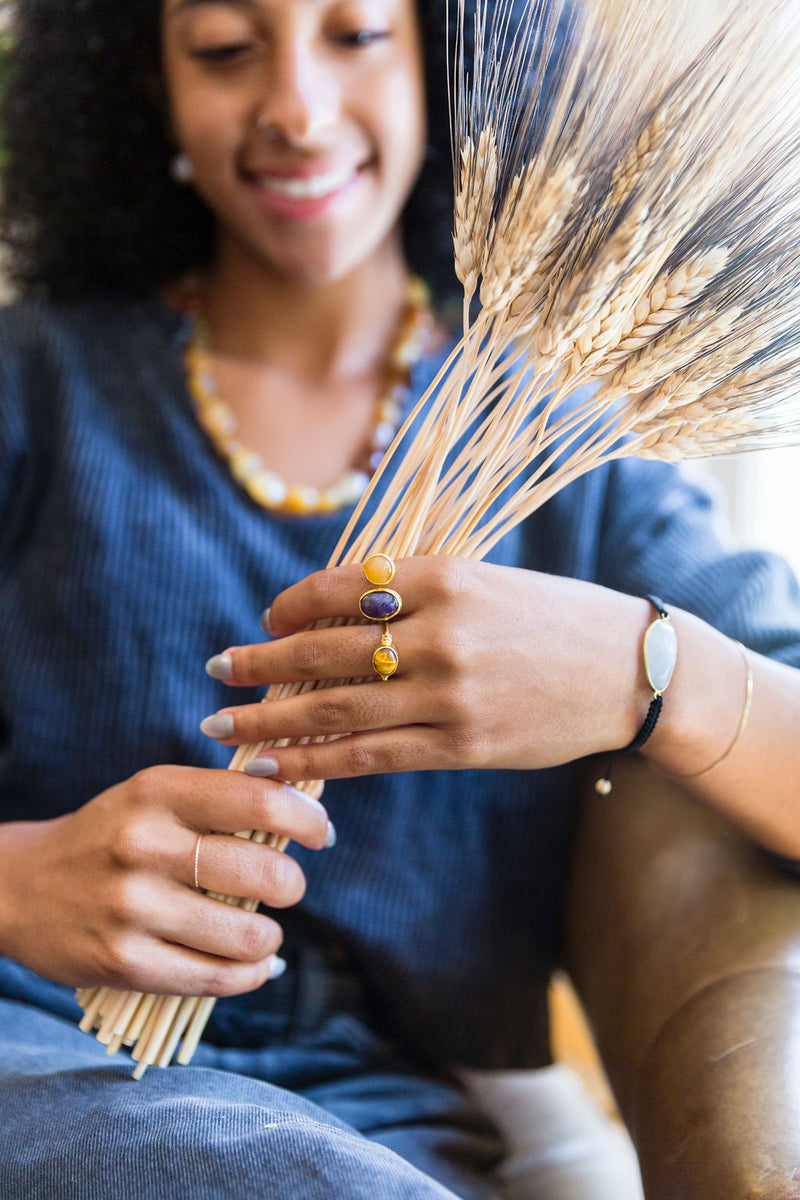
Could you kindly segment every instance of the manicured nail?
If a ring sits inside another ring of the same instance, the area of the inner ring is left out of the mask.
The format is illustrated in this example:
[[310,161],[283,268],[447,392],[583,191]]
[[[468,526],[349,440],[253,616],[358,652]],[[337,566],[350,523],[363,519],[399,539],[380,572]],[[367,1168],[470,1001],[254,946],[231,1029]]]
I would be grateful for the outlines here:
[[279,763],[274,758],[266,756],[260,756],[253,759],[246,764],[243,771],[250,776],[256,778],[266,778],[275,776],[278,772],[279,768]]
[[204,718],[200,725],[200,731],[210,737],[220,739],[226,739],[233,736],[234,728],[234,719],[232,714],[228,713],[217,713]]
[[282,976],[285,972],[287,968],[287,961],[278,956],[273,956],[270,964],[269,977],[270,980],[274,980]]
[[231,656],[225,653],[215,655],[208,659],[205,665],[205,669],[208,675],[215,679],[222,681],[228,681],[232,679],[233,669]]
[[262,613],[260,619],[260,625],[263,631],[268,634],[270,633],[269,619],[270,617],[270,609],[268,606]]
[[325,840],[323,844],[323,848],[331,848],[336,845],[337,839],[337,835],[336,830],[332,822],[328,820],[327,832]]

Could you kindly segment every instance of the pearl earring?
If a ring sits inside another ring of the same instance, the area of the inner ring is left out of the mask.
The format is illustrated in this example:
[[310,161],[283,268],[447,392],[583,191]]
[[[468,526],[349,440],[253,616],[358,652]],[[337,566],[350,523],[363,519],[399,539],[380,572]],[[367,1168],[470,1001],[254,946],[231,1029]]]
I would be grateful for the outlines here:
[[181,184],[188,184],[194,179],[194,170],[191,162],[187,155],[183,152],[179,152],[173,159],[170,166],[170,175],[175,182]]

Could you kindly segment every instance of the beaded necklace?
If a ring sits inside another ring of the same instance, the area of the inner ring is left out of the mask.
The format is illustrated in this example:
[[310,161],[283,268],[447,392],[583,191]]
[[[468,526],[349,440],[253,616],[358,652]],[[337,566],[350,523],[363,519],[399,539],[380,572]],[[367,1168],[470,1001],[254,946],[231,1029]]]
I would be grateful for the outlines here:
[[238,422],[228,404],[217,394],[208,341],[208,332],[196,290],[181,298],[181,308],[193,319],[193,330],[184,354],[189,390],[194,402],[197,419],[220,456],[227,462],[232,475],[254,501],[265,509],[287,515],[302,516],[333,512],[356,503],[362,496],[396,434],[410,387],[411,368],[421,357],[433,322],[428,289],[421,279],[410,275],[406,287],[406,306],[384,370],[384,385],[376,404],[371,436],[354,465],[331,487],[323,490],[304,485],[289,485],[275,472],[266,468],[260,456],[236,439]]

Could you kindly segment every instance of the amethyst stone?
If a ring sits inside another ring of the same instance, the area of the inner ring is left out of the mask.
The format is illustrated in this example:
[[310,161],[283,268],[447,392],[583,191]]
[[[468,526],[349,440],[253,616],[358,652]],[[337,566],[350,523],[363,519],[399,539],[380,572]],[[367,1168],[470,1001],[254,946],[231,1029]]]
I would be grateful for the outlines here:
[[359,600],[359,607],[363,616],[369,620],[376,621],[388,621],[395,617],[400,611],[402,604],[398,593],[390,589],[373,589],[364,593]]

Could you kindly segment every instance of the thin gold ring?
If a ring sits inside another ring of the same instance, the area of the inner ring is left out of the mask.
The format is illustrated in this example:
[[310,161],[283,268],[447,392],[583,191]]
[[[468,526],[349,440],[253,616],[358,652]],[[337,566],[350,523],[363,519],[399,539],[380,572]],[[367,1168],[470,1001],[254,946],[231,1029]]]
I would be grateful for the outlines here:
[[194,889],[198,890],[202,890],[200,886],[198,874],[199,866],[199,857],[202,840],[205,835],[205,831],[198,834],[195,844],[193,866]]

